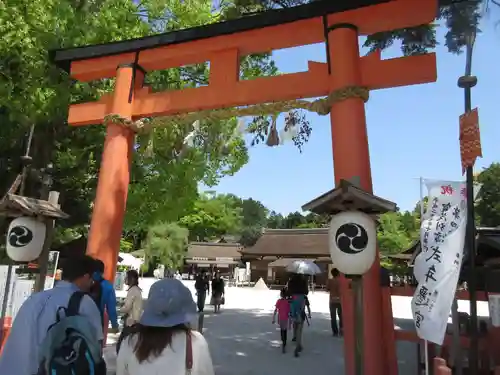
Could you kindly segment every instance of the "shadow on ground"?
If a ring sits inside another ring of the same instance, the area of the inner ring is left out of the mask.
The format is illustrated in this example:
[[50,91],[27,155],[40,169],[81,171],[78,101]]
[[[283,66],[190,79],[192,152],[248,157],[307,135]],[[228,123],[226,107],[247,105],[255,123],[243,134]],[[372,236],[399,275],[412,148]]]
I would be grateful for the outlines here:
[[[293,343],[289,342],[289,346],[287,354],[281,353],[278,327],[271,324],[272,314],[258,310],[225,309],[219,314],[213,314],[208,307],[205,314],[203,333],[209,343],[212,356],[217,375],[258,375],[267,374],[300,375],[311,373],[318,375],[344,374],[343,343],[341,339],[332,337],[330,329],[329,315],[320,313],[314,314],[310,325],[304,328],[304,351],[298,359],[293,357]],[[417,353],[416,344],[400,342],[397,347],[399,374],[410,375],[417,374]],[[396,319],[395,327],[402,329],[414,329],[412,320]]]
[[289,342],[289,346],[287,354],[281,354],[279,328],[271,324],[272,314],[258,310],[249,310],[227,309],[218,314],[214,314],[209,311],[205,314],[204,335],[209,343],[217,375],[252,375],[273,374],[302,375],[312,371],[316,375],[329,375],[333,373],[340,374],[344,373],[342,340],[332,337],[329,326],[329,320],[320,314],[314,315],[310,326],[304,329],[304,350],[300,358],[293,358],[293,343]]

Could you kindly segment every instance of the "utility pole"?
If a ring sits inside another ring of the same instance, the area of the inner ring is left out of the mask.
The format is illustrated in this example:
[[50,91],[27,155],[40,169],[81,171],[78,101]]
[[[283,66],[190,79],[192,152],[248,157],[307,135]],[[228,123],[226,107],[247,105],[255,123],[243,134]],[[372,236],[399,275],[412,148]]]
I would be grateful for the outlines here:
[[[474,185],[473,166],[469,165],[466,169],[467,210],[467,215],[466,238],[465,244],[468,251],[469,268],[468,277],[468,282],[470,309],[470,320],[471,324],[469,362],[469,374],[474,375],[478,375],[478,359],[479,355],[478,342],[477,294],[476,255],[476,242],[475,240],[476,234],[474,208]],[[472,109],[471,98],[471,90],[477,83],[477,78],[471,74],[473,49],[476,35],[476,31],[472,30],[466,34],[466,66],[464,76],[460,77],[458,81],[458,87],[464,89],[464,98],[465,114],[470,113]]]

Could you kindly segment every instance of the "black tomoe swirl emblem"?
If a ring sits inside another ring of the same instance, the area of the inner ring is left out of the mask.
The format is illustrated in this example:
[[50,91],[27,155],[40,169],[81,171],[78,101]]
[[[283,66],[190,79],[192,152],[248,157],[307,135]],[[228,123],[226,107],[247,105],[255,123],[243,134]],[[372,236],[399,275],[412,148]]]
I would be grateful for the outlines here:
[[357,254],[365,250],[367,246],[368,242],[368,235],[366,229],[360,225],[356,223],[347,223],[340,226],[336,232],[335,239],[336,244],[339,250],[345,253],[350,255]]
[[26,246],[32,241],[34,236],[32,230],[31,230],[25,226],[20,225],[14,227],[9,231],[8,238],[9,245],[16,248],[20,248]]

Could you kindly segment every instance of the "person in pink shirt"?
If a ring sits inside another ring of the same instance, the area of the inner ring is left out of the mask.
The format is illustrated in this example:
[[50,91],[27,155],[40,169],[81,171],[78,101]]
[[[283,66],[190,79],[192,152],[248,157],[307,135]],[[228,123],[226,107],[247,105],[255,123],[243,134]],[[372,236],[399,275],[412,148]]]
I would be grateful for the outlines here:
[[281,338],[282,342],[282,350],[284,354],[286,352],[287,336],[287,332],[289,328],[290,324],[290,305],[289,301],[287,297],[287,292],[286,288],[282,288],[280,295],[280,299],[278,299],[275,306],[275,310],[273,315],[273,319],[272,323],[275,324],[276,315],[278,315],[278,323],[280,327]]

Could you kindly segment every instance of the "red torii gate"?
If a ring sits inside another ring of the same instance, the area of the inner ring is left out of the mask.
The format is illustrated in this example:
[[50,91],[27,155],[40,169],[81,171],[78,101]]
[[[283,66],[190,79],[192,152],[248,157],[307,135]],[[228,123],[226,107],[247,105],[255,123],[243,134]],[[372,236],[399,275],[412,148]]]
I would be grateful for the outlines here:
[[[363,190],[372,191],[372,186],[364,104],[369,90],[432,82],[436,80],[436,60],[433,54],[382,60],[378,52],[360,58],[358,36],[430,23],[434,20],[437,10],[437,0],[325,0],[289,9],[266,12],[255,16],[127,41],[54,51],[52,60],[77,80],[86,81],[116,77],[115,91],[96,102],[70,105],[68,122],[74,126],[106,123],[107,131],[91,225],[87,253],[103,260],[106,265],[106,279],[114,279],[128,191],[130,167],[134,141],[134,129],[123,124],[147,116],[166,116],[201,111],[330,95],[330,111],[335,182],[358,176]],[[379,279],[379,266],[378,261],[364,277],[364,299],[365,375],[397,375],[397,369],[391,303],[382,297]],[[244,81],[239,80],[239,56],[311,44],[326,41],[328,63],[309,62],[308,71]],[[209,86],[153,93],[143,85],[145,72],[172,68],[210,61]],[[349,289],[345,280],[342,287],[344,309],[346,374],[354,374],[352,303]]]

